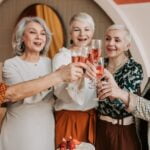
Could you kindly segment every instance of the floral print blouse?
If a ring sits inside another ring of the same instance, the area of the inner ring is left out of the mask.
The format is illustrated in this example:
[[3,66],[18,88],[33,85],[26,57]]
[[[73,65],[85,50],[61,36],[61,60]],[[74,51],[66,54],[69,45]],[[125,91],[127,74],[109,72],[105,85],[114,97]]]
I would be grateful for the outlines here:
[[[133,58],[129,58],[128,62],[126,63],[114,73],[114,77],[120,88],[135,94],[139,94],[140,90],[140,85],[143,78],[143,73],[142,66],[136,62],[135,62]],[[109,100],[109,98],[107,98],[103,101],[99,101],[99,105],[97,109],[99,115],[102,115],[109,116],[116,119],[120,119],[132,115],[126,111],[125,108],[125,104],[120,100],[122,99],[116,99],[113,101]],[[106,66],[108,62],[108,60],[107,59],[106,62]]]

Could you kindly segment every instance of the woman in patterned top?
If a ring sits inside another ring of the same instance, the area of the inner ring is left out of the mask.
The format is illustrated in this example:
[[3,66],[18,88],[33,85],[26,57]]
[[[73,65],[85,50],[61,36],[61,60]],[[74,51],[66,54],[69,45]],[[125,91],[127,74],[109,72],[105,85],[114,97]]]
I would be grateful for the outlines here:
[[[97,125],[97,130],[96,149],[99,150],[140,150],[140,143],[138,137],[136,133],[136,129],[134,119],[132,115],[126,111],[126,107],[124,103],[120,99],[116,99],[112,101],[109,97],[99,101],[99,105],[97,110],[98,114]],[[140,90],[140,85],[143,78],[143,73],[141,65],[136,62],[135,62],[133,58],[129,58],[126,53],[127,53],[130,46],[131,38],[130,34],[128,30],[124,25],[118,25],[117,24],[110,26],[107,30],[105,36],[105,46],[107,58],[106,61],[106,67],[113,75],[117,83],[120,88],[135,94],[138,94]]]

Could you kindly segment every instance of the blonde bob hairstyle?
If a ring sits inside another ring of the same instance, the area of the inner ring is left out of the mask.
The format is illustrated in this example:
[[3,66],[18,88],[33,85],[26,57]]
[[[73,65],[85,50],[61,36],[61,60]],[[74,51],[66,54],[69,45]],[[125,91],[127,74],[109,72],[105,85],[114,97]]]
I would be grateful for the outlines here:
[[84,22],[85,23],[89,24],[89,25],[93,31],[94,33],[95,28],[95,24],[93,18],[88,14],[83,12],[79,12],[81,13],[75,14],[70,20],[70,24],[69,22],[70,26],[70,31],[72,31],[72,25],[74,21]]
[[30,22],[35,22],[41,25],[46,33],[46,43],[44,47],[40,52],[40,55],[46,55],[49,49],[50,44],[51,40],[51,33],[44,20],[38,17],[24,17],[24,18],[20,20],[20,21],[17,25],[14,31],[12,38],[12,46],[14,51],[14,55],[16,55],[20,56],[24,53],[25,49],[25,46],[23,41],[22,40],[23,35],[26,27]]
[[110,31],[111,30],[122,30],[126,32],[125,38],[129,44],[130,42],[131,44],[131,38],[132,40],[131,35],[129,31],[125,25],[121,24],[115,24],[111,25],[111,26],[107,28],[106,33]]

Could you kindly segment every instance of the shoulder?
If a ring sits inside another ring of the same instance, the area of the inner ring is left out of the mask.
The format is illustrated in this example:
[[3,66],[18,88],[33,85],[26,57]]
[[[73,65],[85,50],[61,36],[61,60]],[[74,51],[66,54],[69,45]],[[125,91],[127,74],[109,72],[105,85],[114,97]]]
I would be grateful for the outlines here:
[[142,65],[134,60],[133,58],[130,58],[125,67],[125,69],[130,80],[136,81],[135,80],[141,81],[142,79],[143,81],[143,72]]
[[53,58],[52,64],[53,66],[53,70],[55,70],[62,66],[62,65],[66,65],[70,63],[71,61],[71,51],[66,48],[62,47],[64,48],[62,48],[58,51],[60,52],[56,54]]
[[143,72],[142,65],[141,64],[137,62],[131,57],[128,62],[127,64],[127,68],[133,72],[133,71],[136,72],[141,72],[142,73]]
[[45,56],[41,56],[40,59],[42,62],[47,63],[51,63],[51,59],[49,57]]
[[60,48],[58,53],[54,56],[53,60],[57,59],[55,58],[60,58],[67,57],[71,56],[71,51],[68,49],[64,47],[62,48]]
[[20,60],[18,56],[16,56],[11,58],[10,58],[4,61],[4,67],[7,66],[12,66],[20,64],[20,62],[19,64]]
[[18,60],[18,56],[16,56],[5,60],[4,63],[9,63],[16,62]]

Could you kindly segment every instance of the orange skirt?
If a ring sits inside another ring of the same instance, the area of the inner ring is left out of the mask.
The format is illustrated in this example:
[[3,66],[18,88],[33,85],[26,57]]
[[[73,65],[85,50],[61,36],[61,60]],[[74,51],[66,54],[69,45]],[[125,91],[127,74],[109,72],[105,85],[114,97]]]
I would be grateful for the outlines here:
[[94,144],[95,144],[96,130],[96,113],[94,109],[87,111],[70,111],[66,110],[58,111],[55,112],[55,131],[56,143],[56,147],[58,147],[60,143],[61,143],[63,138],[69,138],[70,136],[73,138],[83,142],[88,142]]

